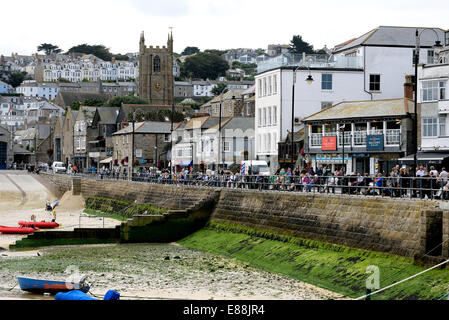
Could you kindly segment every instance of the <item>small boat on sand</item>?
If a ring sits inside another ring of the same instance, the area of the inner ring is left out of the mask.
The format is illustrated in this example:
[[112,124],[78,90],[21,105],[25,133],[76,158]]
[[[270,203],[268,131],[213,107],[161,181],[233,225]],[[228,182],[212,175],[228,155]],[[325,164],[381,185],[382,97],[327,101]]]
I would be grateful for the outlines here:
[[70,282],[47,280],[26,278],[24,277],[18,277],[18,282],[22,290],[35,293],[48,293],[55,294],[59,292],[67,292],[73,290],[79,290],[85,293],[89,292],[90,286],[86,281],[86,277],[84,276],[77,282]]
[[0,226],[0,233],[7,234],[30,234],[40,229],[31,226],[29,227],[23,227],[25,226],[16,227]]
[[20,221],[17,223],[21,226],[26,227],[30,227],[33,225],[38,228],[44,229],[51,228],[55,228],[59,227],[59,224],[55,222],[51,221],[51,222],[42,221],[38,222],[32,221]]

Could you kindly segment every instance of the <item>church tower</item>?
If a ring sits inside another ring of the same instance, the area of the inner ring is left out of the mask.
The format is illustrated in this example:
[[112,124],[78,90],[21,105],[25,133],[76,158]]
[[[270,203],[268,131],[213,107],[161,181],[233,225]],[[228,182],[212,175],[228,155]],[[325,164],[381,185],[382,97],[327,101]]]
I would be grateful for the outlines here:
[[173,103],[174,86],[173,65],[173,36],[171,31],[168,37],[167,46],[160,47],[158,46],[154,47],[152,46],[146,47],[145,43],[144,32],[142,32],[140,36],[139,49],[139,66],[138,89],[139,97],[154,105],[167,105],[171,106]]

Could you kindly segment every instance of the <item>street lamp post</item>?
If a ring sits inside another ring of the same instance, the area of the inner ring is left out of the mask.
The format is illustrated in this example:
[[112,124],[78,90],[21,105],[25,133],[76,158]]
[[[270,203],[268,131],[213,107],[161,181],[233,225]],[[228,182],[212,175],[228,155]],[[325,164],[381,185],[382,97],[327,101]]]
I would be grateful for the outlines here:
[[[294,69],[293,73],[292,92],[292,100],[291,121],[291,162],[292,174],[295,168],[294,157],[294,107],[295,91],[296,75],[296,71],[302,66],[299,66]],[[313,79],[310,73],[310,68],[308,68],[309,70],[309,74],[305,81],[310,85],[313,81]]]
[[132,156],[131,169],[129,173],[130,180],[132,180],[133,171],[134,165],[135,147],[135,139],[134,141],[135,135],[134,136],[135,130],[135,111],[133,112],[132,127]]
[[435,34],[437,38],[434,45],[434,48],[438,48],[442,47],[438,34],[435,29],[431,28],[425,28],[420,31],[417,28],[415,32],[416,42],[414,56],[415,77],[414,86],[414,122],[413,139],[414,143],[413,144],[414,156],[413,175],[417,174],[416,173],[417,165],[418,141],[418,116],[417,105],[418,107],[417,99],[418,91],[417,93],[418,81],[418,69],[419,59],[420,41],[420,37],[422,33],[426,30],[432,30]]
[[344,150],[345,142],[345,133],[344,128],[345,130],[345,124],[344,124],[340,127],[342,138],[342,173],[344,177],[346,171],[345,168],[345,154]]

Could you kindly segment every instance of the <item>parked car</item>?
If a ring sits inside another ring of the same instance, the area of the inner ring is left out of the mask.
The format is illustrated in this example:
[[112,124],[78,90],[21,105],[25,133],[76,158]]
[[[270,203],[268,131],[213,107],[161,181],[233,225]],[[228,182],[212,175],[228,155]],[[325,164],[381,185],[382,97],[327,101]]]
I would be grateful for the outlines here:
[[53,162],[52,166],[51,166],[54,173],[62,172],[66,172],[67,168],[65,166],[62,162]]

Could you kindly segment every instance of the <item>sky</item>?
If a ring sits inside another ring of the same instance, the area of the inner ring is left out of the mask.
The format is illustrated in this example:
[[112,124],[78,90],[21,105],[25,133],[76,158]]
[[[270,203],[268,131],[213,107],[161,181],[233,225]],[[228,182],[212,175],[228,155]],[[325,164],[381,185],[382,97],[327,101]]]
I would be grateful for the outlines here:
[[80,0],[71,1],[51,0],[17,0],[15,1],[1,1],[0,40],[0,54],[8,56],[13,52],[28,55],[36,52],[38,44],[49,43],[59,46],[64,52],[73,46],[85,43],[92,45],[97,44],[105,45],[114,54],[138,51],[140,33],[144,31],[147,46],[166,46],[168,32],[173,28],[174,52],[181,53],[186,46],[195,46],[201,49],[260,48],[266,49],[269,44],[288,44],[294,35],[298,35],[318,49],[325,45],[329,48],[365,33],[379,26],[439,27],[445,30],[449,29],[449,0],[435,0],[427,5],[422,1],[410,0],[322,0],[318,1],[286,0]]

